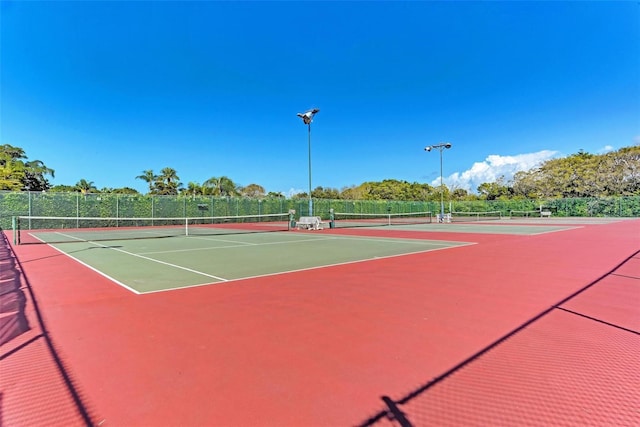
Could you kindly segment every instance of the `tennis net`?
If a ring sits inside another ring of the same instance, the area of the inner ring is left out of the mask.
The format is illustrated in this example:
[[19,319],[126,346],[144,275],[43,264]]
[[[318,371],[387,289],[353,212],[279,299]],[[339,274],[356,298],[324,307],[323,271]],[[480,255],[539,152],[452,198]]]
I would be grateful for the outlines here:
[[481,221],[498,220],[502,219],[501,211],[489,211],[487,212],[452,212],[450,218],[451,222],[470,222]]
[[291,219],[289,213],[275,214],[209,217],[166,218],[125,218],[75,217],[25,216],[17,216],[13,218],[14,243],[62,243],[67,242],[120,240],[169,237],[178,236],[198,236],[279,231],[286,231],[290,229]]
[[359,213],[340,213],[334,212],[332,215],[332,223],[334,228],[359,227],[367,227],[399,225],[421,224],[432,223],[432,212],[393,213],[383,214]]
[[540,217],[541,215],[541,211],[539,210],[531,210],[527,211],[523,210],[511,210],[510,213],[510,217],[513,218],[519,218],[536,217]]

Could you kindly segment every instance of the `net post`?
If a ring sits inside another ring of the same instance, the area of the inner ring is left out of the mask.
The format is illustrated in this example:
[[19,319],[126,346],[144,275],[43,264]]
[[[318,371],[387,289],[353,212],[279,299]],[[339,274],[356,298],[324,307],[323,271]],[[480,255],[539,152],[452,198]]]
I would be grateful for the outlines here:
[[295,223],[295,216],[296,210],[294,209],[290,209],[288,213],[289,215],[287,226],[287,231],[289,231],[295,228],[296,224]]
[[12,216],[12,223],[13,237],[13,241],[14,245],[20,244],[19,229],[19,221],[18,217],[14,216]]
[[189,236],[188,223],[189,219],[187,218],[185,218],[185,236]]

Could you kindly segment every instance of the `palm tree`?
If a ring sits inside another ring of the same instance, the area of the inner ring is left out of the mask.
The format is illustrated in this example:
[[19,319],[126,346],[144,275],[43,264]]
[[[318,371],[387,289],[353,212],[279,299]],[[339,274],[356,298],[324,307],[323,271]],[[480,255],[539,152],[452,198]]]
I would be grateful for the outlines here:
[[97,189],[94,184],[93,181],[88,181],[84,179],[82,179],[76,183],[75,188],[83,194],[92,193],[90,192],[97,191]]
[[137,176],[136,179],[140,179],[143,180],[148,183],[149,187],[149,193],[153,193],[155,189],[155,187],[156,181],[158,177],[154,174],[153,170],[149,169],[151,170],[144,170],[141,175]]
[[7,156],[11,159],[15,160],[20,159],[26,159],[27,157],[23,149],[19,147],[15,147],[9,144],[3,144],[0,148],[0,153]]
[[33,160],[25,163],[25,167],[24,188],[28,191],[42,191],[50,189],[50,185],[45,176],[46,175],[54,176],[55,172],[53,169],[49,168],[40,160]]
[[203,189],[206,188],[210,190],[210,194],[220,196],[231,196],[237,194],[237,185],[229,178],[225,176],[219,177],[213,177],[207,180],[203,184]]
[[187,188],[182,191],[187,194],[192,196],[201,195],[203,194],[203,187],[199,184],[195,182],[189,182]]
[[43,162],[39,160],[29,161],[24,161],[27,157],[23,149],[19,147],[15,147],[8,144],[0,145],[0,178],[2,182],[0,184],[0,189],[36,191],[42,191],[50,189],[50,185],[44,175],[49,175],[54,176],[54,170],[45,166]]
[[168,167],[166,167],[161,170],[161,174],[158,178],[167,183],[167,184],[176,183],[180,180],[175,169]]
[[156,177],[156,186],[158,189],[159,194],[173,195],[178,194],[178,190],[181,186],[177,173],[175,169],[168,167],[166,167],[161,170],[161,175]]

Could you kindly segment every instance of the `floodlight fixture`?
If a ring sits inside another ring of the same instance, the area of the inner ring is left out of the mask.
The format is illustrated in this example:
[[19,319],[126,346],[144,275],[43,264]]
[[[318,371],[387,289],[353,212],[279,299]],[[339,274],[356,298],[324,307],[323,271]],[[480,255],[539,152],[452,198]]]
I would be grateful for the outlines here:
[[297,113],[297,116],[301,118],[306,125],[310,125],[316,113],[320,111],[317,107],[313,109],[309,110],[304,113]]

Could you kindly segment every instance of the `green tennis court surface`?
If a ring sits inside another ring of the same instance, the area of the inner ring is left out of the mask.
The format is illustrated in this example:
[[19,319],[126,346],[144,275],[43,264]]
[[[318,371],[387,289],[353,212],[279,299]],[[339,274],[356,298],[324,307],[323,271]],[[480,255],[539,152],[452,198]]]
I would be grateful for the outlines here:
[[568,230],[577,227],[564,225],[536,225],[520,224],[514,225],[499,221],[489,221],[485,222],[463,223],[441,223],[421,224],[399,225],[375,227],[368,227],[378,229],[387,229],[430,232],[476,233],[481,234],[500,234],[523,235],[533,235]]
[[55,248],[134,292],[141,293],[153,292],[216,283],[333,265],[449,248],[467,245],[471,243],[408,239],[341,236],[324,233],[270,232],[268,233],[240,234],[216,236],[185,236],[160,239],[122,240],[52,244]]

